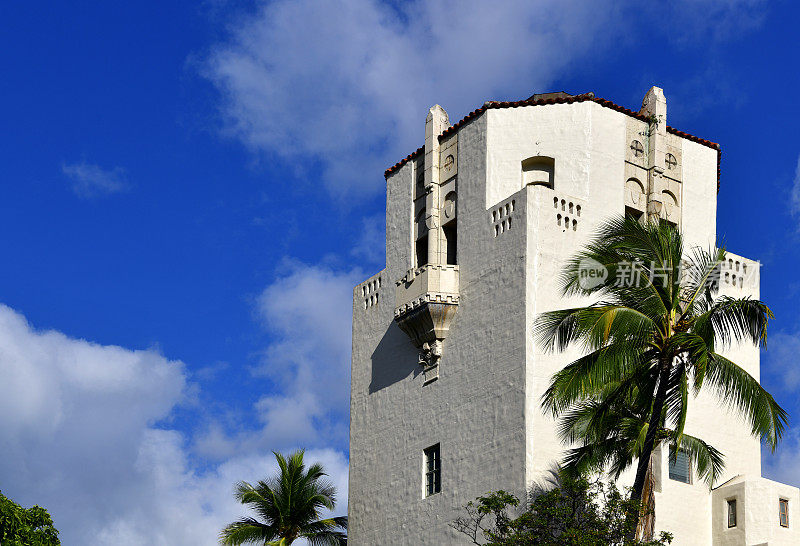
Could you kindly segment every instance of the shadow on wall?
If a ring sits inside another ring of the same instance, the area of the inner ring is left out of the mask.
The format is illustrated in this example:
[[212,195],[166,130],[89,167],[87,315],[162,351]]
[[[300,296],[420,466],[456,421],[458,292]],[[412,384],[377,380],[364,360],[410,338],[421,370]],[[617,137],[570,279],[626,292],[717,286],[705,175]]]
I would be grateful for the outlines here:
[[382,338],[371,357],[372,367],[372,374],[369,389],[370,394],[374,393],[399,381],[410,375],[415,376],[422,372],[418,362],[418,352],[404,332],[399,328],[397,324],[393,321]]

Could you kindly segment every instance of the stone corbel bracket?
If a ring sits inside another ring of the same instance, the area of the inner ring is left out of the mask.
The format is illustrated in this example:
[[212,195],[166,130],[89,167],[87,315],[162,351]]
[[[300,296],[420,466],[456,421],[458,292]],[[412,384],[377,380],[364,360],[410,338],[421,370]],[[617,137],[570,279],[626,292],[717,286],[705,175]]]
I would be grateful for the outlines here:
[[408,336],[411,341],[420,351],[420,362],[427,375],[430,370],[438,365],[443,353],[443,343],[449,332],[450,326],[457,310],[459,301],[459,278],[457,266],[436,264],[423,266],[417,269],[409,271],[406,276],[396,282],[396,296],[395,319],[398,325]]

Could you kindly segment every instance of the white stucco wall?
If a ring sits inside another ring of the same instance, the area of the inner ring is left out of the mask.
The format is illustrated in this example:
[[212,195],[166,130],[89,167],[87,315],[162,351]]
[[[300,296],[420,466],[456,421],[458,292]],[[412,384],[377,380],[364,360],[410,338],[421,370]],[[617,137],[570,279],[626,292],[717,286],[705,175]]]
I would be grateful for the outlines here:
[[[800,544],[800,533],[797,519],[800,515],[800,492],[796,488],[757,476],[736,476],[713,491],[712,499],[713,546],[765,545],[774,546],[787,546]],[[737,504],[737,519],[735,527],[728,528],[727,503],[728,499],[735,499]],[[781,526],[779,516],[779,502],[782,498],[787,500],[789,509],[789,527]]]
[[[458,217],[459,225],[460,306],[446,342],[438,380],[423,386],[416,349],[393,321],[394,300],[387,295],[373,312],[362,309],[360,287],[355,290],[351,413],[350,544],[459,544],[459,537],[447,525],[460,515],[464,502],[499,487],[524,496],[524,311],[524,261],[521,251],[525,235],[524,216],[517,214],[512,229],[496,239],[484,205],[485,163],[485,120],[478,120],[461,130],[459,137]],[[387,180],[387,250],[386,286],[393,285],[411,264],[408,228],[411,216],[411,169],[410,162]],[[422,480],[423,449],[440,442],[442,466],[442,492],[424,499]],[[517,207],[524,208],[524,196]]]
[[[630,138],[647,125],[618,111],[588,102],[488,110],[458,130],[457,160],[458,262],[460,273],[460,304],[445,344],[437,381],[424,385],[416,349],[393,321],[394,283],[413,265],[413,160],[387,177],[387,268],[354,289],[350,483],[350,543],[355,545],[390,544],[467,544],[448,527],[466,502],[491,490],[506,489],[520,496],[561,458],[565,448],[556,437],[555,420],[540,409],[540,399],[554,372],[581,354],[576,350],[561,354],[545,354],[534,344],[533,325],[538,313],[581,303],[560,298],[558,278],[564,260],[588,240],[599,222],[624,212]],[[680,147],[680,222],[689,245],[711,246],[716,234],[717,150],[670,135]],[[668,480],[666,453],[657,468],[656,527],[676,534],[675,545],[712,544],[716,505],[708,486],[695,477],[691,485]],[[739,475],[760,476],[760,443],[749,435],[749,427],[720,404],[713,392],[704,392],[691,404],[686,430],[725,452],[727,466],[720,483]],[[437,443],[441,444],[442,492],[424,499],[422,483],[422,449]],[[554,187],[524,186],[520,162],[535,155],[555,158]],[[759,352],[754,346],[725,348],[724,354],[759,377]],[[741,286],[723,282],[723,293],[758,296],[757,274]],[[496,234],[492,214],[514,203],[510,229]],[[365,306],[365,287],[375,287],[380,276],[379,302]],[[754,268],[754,263],[732,254],[731,259]],[[631,471],[621,478],[622,487],[633,482]]]

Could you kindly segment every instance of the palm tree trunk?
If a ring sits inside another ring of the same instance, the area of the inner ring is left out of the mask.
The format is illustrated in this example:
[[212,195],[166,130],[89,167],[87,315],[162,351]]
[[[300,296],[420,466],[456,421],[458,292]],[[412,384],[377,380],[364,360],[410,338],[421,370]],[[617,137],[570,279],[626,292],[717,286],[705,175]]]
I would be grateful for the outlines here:
[[[666,356],[661,356],[660,363],[659,381],[651,412],[648,428],[643,447],[639,457],[636,476],[631,493],[631,499],[638,502],[641,501],[646,478],[650,464],[650,458],[654,448],[657,432],[660,426],[661,416],[667,393],[667,386],[670,370],[670,359]],[[635,515],[637,525],[632,526],[633,531],[631,535],[635,535],[635,531],[638,526],[639,514]]]
[[643,501],[641,505],[640,517],[636,532],[636,537],[644,541],[650,541],[653,539],[655,522],[655,482],[653,470],[653,457],[651,455],[644,487],[642,495]]

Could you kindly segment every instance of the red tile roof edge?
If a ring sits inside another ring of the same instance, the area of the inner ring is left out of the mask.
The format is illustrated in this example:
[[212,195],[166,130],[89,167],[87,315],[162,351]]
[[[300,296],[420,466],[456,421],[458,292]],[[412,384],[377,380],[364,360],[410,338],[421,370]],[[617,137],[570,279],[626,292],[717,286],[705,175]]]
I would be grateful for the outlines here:
[[[438,138],[442,140],[483,113],[488,109],[496,109],[557,104],[569,104],[578,102],[591,101],[611,109],[643,121],[648,121],[648,117],[644,115],[621,106],[602,98],[596,97],[591,93],[587,93],[574,96],[533,100],[533,99],[509,102],[489,101],[479,108],[469,113],[459,121],[444,131]],[[718,154],[718,191],[720,172],[721,149],[719,144],[690,134],[671,127],[667,125],[667,132],[717,150]],[[424,145],[385,171],[384,175],[387,177],[408,162],[424,151]]]
[[424,145],[407,156],[391,167],[385,170],[384,175],[386,178],[395,171],[414,158],[420,154],[424,152]]

